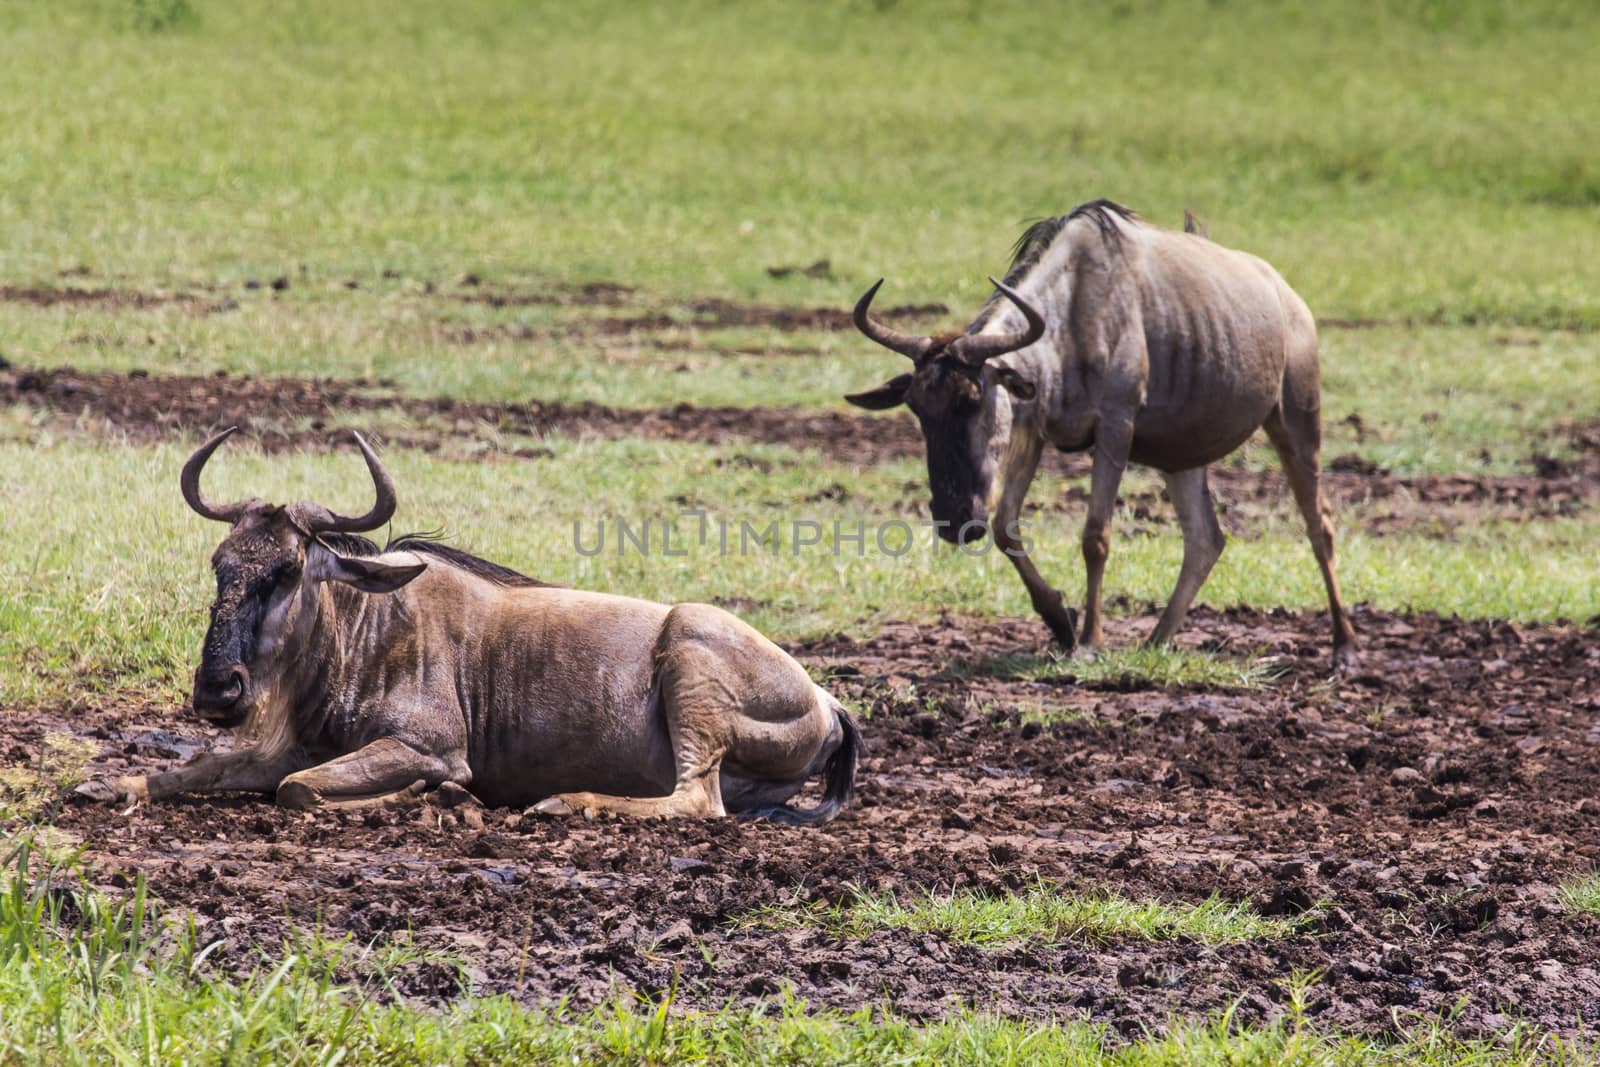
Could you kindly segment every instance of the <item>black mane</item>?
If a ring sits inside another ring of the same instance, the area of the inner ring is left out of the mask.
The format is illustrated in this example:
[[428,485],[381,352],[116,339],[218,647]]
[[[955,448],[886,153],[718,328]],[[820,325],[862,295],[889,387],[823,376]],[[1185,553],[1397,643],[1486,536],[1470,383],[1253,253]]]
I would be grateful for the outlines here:
[[529,577],[517,571],[442,542],[436,533],[410,533],[390,540],[381,548],[371,539],[356,534],[334,533],[321,535],[321,539],[327,546],[344,555],[372,557],[391,551],[408,551],[438,559],[458,569],[503,587],[548,587],[552,584]]
[[1038,263],[1072,216],[1068,215],[1034,220],[1022,233],[1013,247],[1011,263],[1004,278],[1007,285],[1013,286],[1023,279]]
[[[1068,223],[1074,219],[1085,218],[1093,221],[1106,244],[1118,244],[1121,236],[1117,221],[1136,221],[1140,218],[1136,212],[1110,199],[1098,199],[1080,205],[1065,215],[1031,220],[1013,247],[1011,263],[1003,280],[1008,286],[1017,287],[1037,265]],[[966,332],[974,335],[985,326],[998,307],[1005,302],[1003,295],[997,292],[991,296]]]
[[1093,221],[1104,239],[1111,243],[1120,240],[1119,221],[1133,222],[1139,220],[1138,213],[1109,199],[1098,199],[1080,205],[1064,215],[1031,221],[1012,249],[1012,260],[1005,278],[1006,283],[1013,286],[1022,280],[1032,268],[1036,266],[1067,224],[1074,219],[1085,218]]
[[1135,211],[1108,199],[1098,199],[1078,206],[1064,218],[1063,223],[1078,218],[1087,218],[1094,222],[1102,236],[1109,243],[1119,242],[1121,235],[1118,225],[1119,221],[1129,222],[1138,221],[1139,217]]
[[[1107,245],[1116,246],[1122,244],[1122,230],[1117,229],[1117,221],[1139,222],[1139,213],[1112,200],[1091,200],[1077,206],[1067,213],[1048,219],[1034,219],[1011,248],[1011,267],[1006,267],[1005,283],[1015,289],[1044,256],[1072,219],[1090,219]],[[997,290],[984,304],[965,333],[975,334],[983,329],[1006,300]]]

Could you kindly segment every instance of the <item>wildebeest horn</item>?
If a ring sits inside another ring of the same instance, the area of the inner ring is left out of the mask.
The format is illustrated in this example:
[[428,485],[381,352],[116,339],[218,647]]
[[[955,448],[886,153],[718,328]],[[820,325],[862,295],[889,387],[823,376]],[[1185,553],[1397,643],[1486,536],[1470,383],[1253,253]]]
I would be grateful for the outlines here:
[[885,280],[881,278],[858,300],[853,313],[853,322],[860,332],[880,345],[916,361],[932,347],[932,337],[903,334],[872,319],[868,313],[871,303]]
[[1045,319],[1018,292],[1005,284],[990,277],[989,281],[1021,311],[1028,323],[1027,329],[1009,334],[967,336],[959,341],[961,357],[969,362],[978,363],[1027,346],[1038,340],[1045,332]]
[[397,500],[393,481],[374,451],[360,433],[352,431],[352,436],[362,452],[375,485],[376,500],[369,512],[359,517],[342,516],[316,504],[309,507],[304,515],[304,520],[311,533],[334,532],[358,533],[374,530],[388,522],[396,510]]
[[232,524],[243,512],[246,505],[243,501],[219,506],[208,501],[200,489],[199,480],[202,469],[219,445],[238,429],[234,425],[213,436],[196,450],[182,468],[180,483],[184,499],[195,512],[208,519]]

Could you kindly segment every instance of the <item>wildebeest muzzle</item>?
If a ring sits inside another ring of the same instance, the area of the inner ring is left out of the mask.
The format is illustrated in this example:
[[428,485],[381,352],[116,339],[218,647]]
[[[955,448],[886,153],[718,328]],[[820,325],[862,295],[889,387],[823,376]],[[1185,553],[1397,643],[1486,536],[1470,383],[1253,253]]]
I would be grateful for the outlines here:
[[241,665],[236,664],[217,670],[208,671],[203,665],[196,670],[193,692],[193,704],[196,714],[209,722],[224,727],[236,725],[244,719],[244,698],[248,689],[249,677],[247,669]]

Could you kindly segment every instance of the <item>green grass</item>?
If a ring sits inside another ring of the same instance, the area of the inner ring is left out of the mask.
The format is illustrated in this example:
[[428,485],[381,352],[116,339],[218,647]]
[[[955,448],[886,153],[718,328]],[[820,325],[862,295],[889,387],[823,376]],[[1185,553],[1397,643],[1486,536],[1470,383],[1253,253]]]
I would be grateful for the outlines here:
[[35,830],[0,836],[0,1030],[0,1061],[9,1064],[382,1064],[386,1065],[615,1064],[843,1065],[848,1064],[1113,1064],[1131,1067],[1194,1063],[1304,1065],[1426,1064],[1443,1065],[1594,1063],[1592,1050],[1517,1025],[1492,1039],[1468,1040],[1453,1035],[1443,1021],[1421,1021],[1400,1038],[1384,1041],[1318,1032],[1307,1023],[1305,977],[1287,983],[1287,1011],[1274,1022],[1254,1027],[1236,1026],[1228,1016],[1158,1025],[1149,1036],[1128,1041],[1092,1024],[1063,1021],[1037,1023],[959,1012],[940,1022],[915,1022],[886,1010],[816,1011],[785,997],[751,1008],[689,1013],[668,999],[626,999],[588,1013],[560,1006],[528,1009],[509,996],[462,997],[440,1010],[415,1005],[398,996],[395,981],[414,958],[403,946],[365,952],[355,944],[303,935],[265,955],[254,973],[234,977],[216,971],[211,941],[180,916],[164,917],[141,878],[122,898],[107,897],[86,886],[72,860],[50,859],[34,845]]
[[1600,917],[1600,871],[1592,871],[1587,873],[1573,876],[1563,881],[1558,888],[1557,898],[1566,910]]
[[[457,543],[547,580],[663,600],[722,600],[769,634],[791,638],[836,631],[868,633],[887,618],[929,618],[939,611],[1026,617],[1028,598],[1010,566],[994,552],[976,559],[933,541],[917,513],[900,512],[904,484],[920,476],[912,463],[855,471],[771,447],[727,449],[661,442],[554,442],[554,458],[532,462],[454,462],[399,448],[386,456],[401,493],[395,531],[443,527]],[[143,690],[170,701],[184,693],[213,588],[207,560],[225,531],[187,511],[175,488],[186,446],[105,449],[72,437],[37,436],[26,445],[0,431],[0,495],[9,503],[0,549],[0,705],[82,699],[100,689]],[[1600,611],[1600,577],[1590,564],[1600,526],[1593,517],[1508,524],[1482,523],[1446,540],[1417,536],[1343,536],[1341,574],[1348,597],[1383,607],[1527,620],[1585,619]],[[1297,519],[1267,517],[1259,537],[1233,539],[1202,594],[1202,603],[1324,609],[1324,593]],[[231,444],[207,472],[208,491],[220,498],[314,499],[348,511],[362,507],[371,485],[354,451],[269,457]],[[1177,574],[1182,544],[1173,528],[1114,540],[1107,590],[1141,604],[1162,604]],[[1076,600],[1082,583],[1075,515],[1044,514],[1029,531],[1040,568]],[[1193,678],[1208,670],[1239,682],[1239,664],[1117,651],[1104,669]],[[636,534],[651,522],[649,554],[618,545],[619,518]],[[799,548],[792,537],[795,521],[818,523],[822,543]],[[697,543],[698,521],[680,515],[685,504],[708,511],[707,543]],[[815,502],[831,486],[849,485],[848,500]],[[834,524],[845,534],[865,529],[865,545],[834,540]],[[672,556],[664,553],[660,529],[673,522]],[[583,555],[594,548],[602,521],[608,536],[602,553]],[[758,538],[775,522],[781,539],[775,546]],[[727,523],[728,553],[721,552],[717,523]]]
[[1214,896],[1196,904],[1172,904],[1154,900],[1135,901],[1108,893],[1073,895],[1039,884],[1019,894],[992,895],[969,892],[928,893],[907,898],[893,893],[861,896],[844,903],[772,908],[754,913],[744,921],[755,927],[818,926],[837,936],[861,938],[883,928],[935,934],[955,942],[994,946],[1025,941],[1056,943],[1072,940],[1092,942],[1184,940],[1213,945],[1292,937],[1299,923],[1262,917],[1246,903],[1229,902]]
[[[1273,259],[1321,314],[1591,326],[1600,323],[1600,178],[1588,135],[1600,118],[1593,87],[1600,14],[1580,1],[1212,6],[1150,0],[1058,10],[1021,1],[696,5],[646,10],[619,2],[568,7],[483,0],[453,6],[448,20],[426,3],[190,2],[192,18],[148,17],[176,1],[75,0],[0,10],[0,114],[9,147],[0,164],[0,277],[48,276],[78,263],[146,279],[235,279],[298,271],[317,284],[396,271],[441,279],[468,268],[501,278],[629,281],[669,292],[747,294],[838,304],[881,273],[894,278],[888,296],[976,304],[1021,221],[1108,194],[1175,225],[1187,204],[1209,219],[1213,236]],[[771,279],[766,268],[830,258],[834,277]]]
[[1280,664],[1255,656],[1242,658],[1174,647],[1140,647],[1106,648],[1089,655],[1037,654],[1012,654],[990,657],[972,666],[959,665],[949,672],[956,677],[987,677],[1034,680],[1071,678],[1081,685],[1146,686],[1158,688],[1184,687],[1226,690],[1265,690],[1282,670]]

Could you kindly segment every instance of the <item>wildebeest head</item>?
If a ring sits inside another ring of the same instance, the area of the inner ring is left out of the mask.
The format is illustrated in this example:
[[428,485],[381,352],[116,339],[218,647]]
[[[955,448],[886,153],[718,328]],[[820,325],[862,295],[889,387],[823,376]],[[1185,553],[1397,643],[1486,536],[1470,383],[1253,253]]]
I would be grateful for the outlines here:
[[870,304],[883,283],[882,278],[863,295],[854,309],[854,323],[864,336],[913,360],[915,368],[875,389],[845,397],[852,405],[880,411],[905,402],[919,419],[926,444],[933,516],[939,536],[953,543],[976,540],[986,533],[988,502],[1011,433],[1011,398],[1026,401],[1034,398],[1036,386],[1012,368],[988,363],[995,357],[1033,344],[1044,334],[1045,320],[1016,291],[991,277],[990,281],[1020,310],[1028,324],[1024,330],[1005,334],[904,335],[869,316]]
[[280,648],[304,617],[302,591],[321,581],[340,581],[367,592],[382,593],[400,588],[425,570],[425,564],[399,566],[337,553],[322,539],[324,534],[366,532],[385,524],[395,512],[396,498],[393,483],[374,451],[359,434],[354,434],[375,484],[377,498],[372,510],[360,517],[345,517],[309,501],[280,507],[254,498],[220,506],[206,499],[199,486],[200,473],[215,449],[237,428],[229,428],[208,440],[186,461],[181,477],[182,494],[192,509],[205,518],[230,523],[230,531],[211,557],[218,585],[193,689],[193,705],[198,715],[225,728],[241,724],[276,679],[283,659]]

